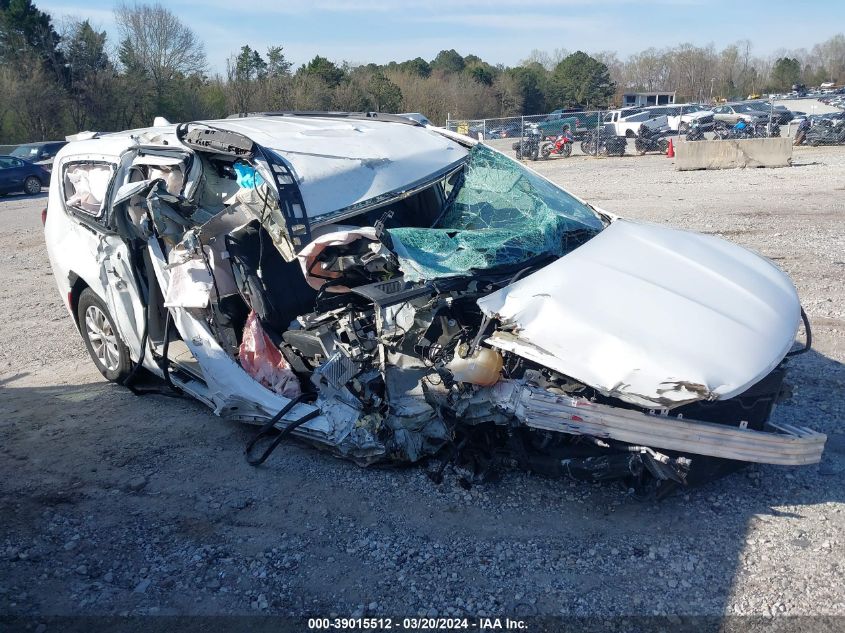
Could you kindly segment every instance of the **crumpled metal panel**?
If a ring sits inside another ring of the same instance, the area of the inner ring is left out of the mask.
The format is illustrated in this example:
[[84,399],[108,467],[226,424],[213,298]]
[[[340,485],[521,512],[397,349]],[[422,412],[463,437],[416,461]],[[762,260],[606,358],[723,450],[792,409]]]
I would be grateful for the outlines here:
[[518,354],[629,403],[645,407],[670,408],[698,400],[727,399],[742,392],[768,374],[781,361],[793,343],[800,320],[800,303],[791,279],[767,259],[719,238],[643,223],[618,219],[593,239],[556,262],[478,301],[484,314],[501,320],[505,325],[488,340],[489,344]]

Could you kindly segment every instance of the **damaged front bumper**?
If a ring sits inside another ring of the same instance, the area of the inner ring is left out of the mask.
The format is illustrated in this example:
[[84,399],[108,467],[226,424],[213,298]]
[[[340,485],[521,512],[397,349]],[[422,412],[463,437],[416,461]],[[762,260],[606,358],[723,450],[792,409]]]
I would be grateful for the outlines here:
[[527,386],[514,386],[513,410],[516,417],[531,428],[567,434],[614,440],[628,444],[695,455],[701,455],[748,462],[795,466],[818,463],[822,455],[827,436],[807,428],[781,423],[769,422],[763,431],[689,419],[668,414],[646,413],[601,404],[581,398],[557,395],[544,390]]

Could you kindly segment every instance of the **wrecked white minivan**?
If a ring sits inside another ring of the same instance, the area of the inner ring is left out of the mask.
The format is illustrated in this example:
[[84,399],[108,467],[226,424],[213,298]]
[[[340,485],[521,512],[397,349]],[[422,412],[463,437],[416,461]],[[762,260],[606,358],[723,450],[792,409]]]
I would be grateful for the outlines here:
[[206,404],[223,418],[263,425],[247,456],[257,464],[289,434],[363,465],[389,461],[415,462],[431,455],[484,479],[502,462],[591,481],[621,479],[634,488],[666,490],[700,481],[750,462],[796,465],[819,462],[826,436],[768,420],[782,389],[787,360],[804,314],[789,278],[766,259],[721,239],[610,216],[585,203],[514,160],[471,139],[390,115],[272,113],[77,138],[55,158],[45,229],[50,259],[61,292],[97,367],[109,379],[132,387],[142,367]]

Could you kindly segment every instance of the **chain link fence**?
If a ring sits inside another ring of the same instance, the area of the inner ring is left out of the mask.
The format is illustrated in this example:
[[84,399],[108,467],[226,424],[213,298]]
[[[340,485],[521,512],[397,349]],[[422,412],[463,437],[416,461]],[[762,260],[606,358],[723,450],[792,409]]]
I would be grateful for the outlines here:
[[772,104],[749,103],[739,108],[732,106],[678,105],[644,109],[628,108],[610,110],[564,111],[533,115],[482,119],[447,119],[446,128],[482,140],[502,151],[515,151],[518,158],[548,158],[574,154],[616,156],[667,152],[669,140],[678,141],[738,139],[781,136],[792,138],[795,145],[845,145],[845,109],[837,109],[828,113],[804,115]]

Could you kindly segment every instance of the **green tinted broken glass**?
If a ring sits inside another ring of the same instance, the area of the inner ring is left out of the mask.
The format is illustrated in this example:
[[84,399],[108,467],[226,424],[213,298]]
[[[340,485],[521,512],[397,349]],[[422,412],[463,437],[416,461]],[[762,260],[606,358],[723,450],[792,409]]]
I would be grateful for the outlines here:
[[562,256],[603,229],[603,223],[589,207],[514,161],[482,144],[478,144],[470,152],[463,183],[454,199],[434,228],[395,228],[389,230],[405,279],[412,281],[465,274],[474,269],[483,270],[509,264],[516,264],[545,253]]

